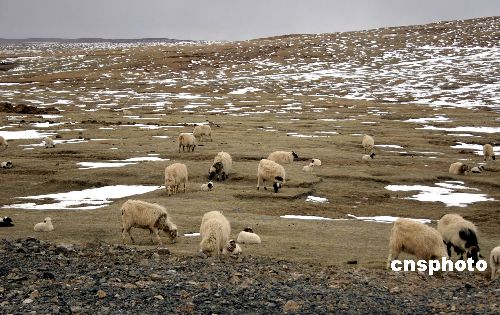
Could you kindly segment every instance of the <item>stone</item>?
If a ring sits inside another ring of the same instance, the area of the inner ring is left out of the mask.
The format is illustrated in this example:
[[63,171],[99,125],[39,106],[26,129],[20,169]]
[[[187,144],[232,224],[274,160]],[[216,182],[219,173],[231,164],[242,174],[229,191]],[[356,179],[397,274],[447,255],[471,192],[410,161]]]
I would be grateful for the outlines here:
[[102,290],[98,290],[96,295],[101,299],[105,298],[107,296],[106,292]]
[[295,313],[299,311],[300,309],[300,304],[293,300],[288,300],[285,304],[283,308],[283,311],[286,313]]

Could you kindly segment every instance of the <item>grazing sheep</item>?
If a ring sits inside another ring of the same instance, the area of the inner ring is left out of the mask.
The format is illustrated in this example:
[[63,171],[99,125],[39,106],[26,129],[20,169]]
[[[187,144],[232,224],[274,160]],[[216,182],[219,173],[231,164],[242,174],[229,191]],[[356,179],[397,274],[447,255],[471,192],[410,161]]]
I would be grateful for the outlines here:
[[368,164],[373,160],[375,155],[377,155],[373,152],[368,155],[366,154],[362,156],[362,161]]
[[34,231],[39,232],[46,232],[53,231],[54,229],[52,222],[50,217],[46,217],[43,222],[42,222],[35,224],[34,229]]
[[490,144],[485,144],[483,147],[484,162],[485,161],[486,161],[490,158],[493,160],[495,160],[495,156],[493,146]]
[[180,154],[180,149],[182,145],[182,149],[184,152],[184,148],[187,147],[187,151],[194,151],[195,148],[197,144],[196,139],[192,133],[180,133],[178,137],[178,144],[179,146],[178,151]]
[[170,221],[169,215],[166,209],[160,205],[139,200],[128,199],[121,207],[122,229],[122,239],[125,244],[126,235],[128,235],[133,243],[136,243],[129,231],[133,228],[149,229],[152,243],[155,243],[154,238],[155,236],[160,246],[163,244],[159,235],[159,230],[163,230],[169,237],[174,244],[178,235],[177,227],[174,223]]
[[188,180],[188,173],[186,165],[181,163],[173,163],[165,168],[165,185],[168,195],[175,194],[179,191],[180,184],[184,184],[183,190],[184,194],[186,191],[186,187]]
[[14,226],[12,219],[10,217],[4,216],[6,217],[0,218],[0,227],[10,227]]
[[312,172],[314,169],[315,165],[312,163],[311,163],[308,165],[303,166],[302,170],[306,172]]
[[210,125],[198,125],[194,127],[193,134],[196,139],[201,142],[204,136],[208,136],[212,142],[211,129]]
[[230,223],[220,211],[211,211],[204,214],[200,228],[200,235],[202,239],[200,243],[200,249],[205,258],[213,255],[218,257],[223,251],[227,244],[231,230]]
[[455,175],[466,175],[466,174],[469,170],[469,166],[463,163],[459,162],[454,162],[456,163],[452,163],[449,168],[449,173]]
[[222,254],[225,255],[231,255],[232,257],[236,257],[242,253],[242,250],[240,246],[232,239],[227,241],[226,245],[223,249]]
[[253,228],[247,227],[242,231],[238,234],[237,241],[238,243],[247,244],[260,244],[261,240],[259,236],[253,232]]
[[274,192],[277,193],[282,186],[285,182],[285,177],[286,175],[283,166],[271,160],[267,159],[263,159],[259,162],[257,175],[258,179],[257,184],[257,190],[259,190],[261,180],[265,190],[268,188],[265,185],[265,181],[273,181]]
[[211,180],[217,175],[217,181],[221,180],[224,181],[228,177],[232,170],[232,157],[228,153],[221,151],[215,157],[212,165],[209,170],[208,179]]
[[46,149],[47,148],[53,148],[55,145],[53,139],[49,137],[46,137],[42,138],[41,142],[44,143]]
[[401,252],[415,255],[420,260],[426,260],[437,259],[441,257],[446,257],[446,253],[442,238],[437,230],[422,223],[414,220],[403,218],[399,218],[395,222],[391,230],[389,245],[389,254],[387,262],[387,268],[389,269],[392,261],[398,257]]
[[483,165],[478,165],[480,166],[475,166],[470,169],[471,172],[474,173],[482,173],[483,170],[484,172],[485,168]]
[[374,146],[374,140],[372,136],[368,135],[364,135],[362,141],[362,145],[364,149],[365,153],[370,151],[373,150]]
[[322,164],[321,160],[314,158],[312,159],[311,160],[311,164],[315,166],[321,166]]
[[7,141],[6,140],[3,136],[0,136],[0,151],[2,151],[6,149],[7,149],[8,145]]
[[457,255],[463,260],[463,254],[467,252],[467,258],[473,258],[474,263],[478,261],[480,254],[480,249],[478,243],[478,232],[476,226],[471,222],[465,219],[461,216],[457,214],[445,214],[438,222],[437,228],[442,236],[443,241],[446,245],[448,255],[451,260],[451,248],[453,247]]
[[206,184],[202,184],[201,186],[201,190],[204,191],[208,191],[212,190],[214,186],[212,182],[210,181]]
[[299,158],[297,154],[295,152],[291,151],[277,151],[270,153],[267,159],[268,159],[280,164],[288,164],[298,160]]
[[5,169],[9,169],[13,167],[13,163],[10,161],[5,161],[0,163],[0,167]]
[[497,246],[491,251],[490,256],[490,267],[492,272],[491,273],[491,280],[495,280],[496,278],[500,277],[500,246]]

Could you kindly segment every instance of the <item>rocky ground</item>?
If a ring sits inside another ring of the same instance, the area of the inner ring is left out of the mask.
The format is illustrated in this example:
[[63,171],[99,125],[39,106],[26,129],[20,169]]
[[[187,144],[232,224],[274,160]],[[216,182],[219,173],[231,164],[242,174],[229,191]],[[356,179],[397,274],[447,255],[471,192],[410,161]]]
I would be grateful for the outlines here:
[[437,313],[498,314],[500,310],[500,281],[488,282],[486,273],[452,273],[429,277],[422,277],[415,273],[398,273],[374,269],[339,267],[322,267],[263,257],[244,256],[237,259],[227,258],[220,261],[209,261],[194,257],[170,255],[167,248],[146,249],[95,243],[80,246],[50,243],[31,238],[0,241],[0,252],[2,259],[0,266],[0,307],[3,314],[24,314],[88,313],[111,314],[202,313],[206,314],[259,313],[373,313],[422,314]]

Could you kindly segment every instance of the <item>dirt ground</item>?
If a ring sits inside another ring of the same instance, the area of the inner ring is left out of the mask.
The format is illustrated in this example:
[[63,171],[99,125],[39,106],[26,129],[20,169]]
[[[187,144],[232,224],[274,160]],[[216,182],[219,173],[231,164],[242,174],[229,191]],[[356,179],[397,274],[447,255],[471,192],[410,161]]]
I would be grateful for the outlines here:
[[[384,268],[391,224],[353,220],[315,221],[284,219],[279,216],[288,214],[321,216],[336,219],[347,219],[347,213],[359,216],[397,216],[437,220],[446,213],[458,213],[477,224],[480,232],[480,244],[484,255],[500,243],[500,165],[498,161],[488,163],[484,173],[461,176],[447,174],[450,163],[463,159],[470,164],[482,163],[482,158],[471,150],[450,148],[458,142],[479,144],[500,142],[499,133],[477,133],[472,137],[443,130],[421,129],[422,124],[403,121],[412,118],[447,116],[450,120],[443,125],[448,128],[462,126],[498,126],[499,113],[487,107],[471,109],[344,99],[319,97],[312,91],[290,95],[288,100],[273,92],[271,84],[268,91],[228,95],[229,87],[220,89],[220,82],[211,87],[187,87],[191,93],[209,94],[208,106],[223,107],[229,102],[239,105],[245,104],[254,110],[261,105],[262,113],[237,116],[197,109],[186,112],[181,110],[190,100],[175,99],[163,110],[145,106],[133,107],[137,100],[122,99],[118,104],[108,108],[98,106],[100,100],[96,99],[83,110],[77,104],[58,106],[64,118],[46,119],[39,115],[25,115],[12,121],[12,113],[0,112],[0,126],[12,125],[7,131],[34,129],[32,123],[49,122],[49,129],[61,137],[55,140],[84,139],[88,142],[59,144],[49,150],[39,145],[28,151],[22,146],[39,142],[35,139],[11,140],[8,149],[0,152],[0,160],[12,160],[14,167],[0,172],[0,216],[11,216],[16,227],[0,229],[0,238],[22,238],[30,236],[57,242],[78,244],[101,241],[113,244],[121,243],[120,205],[129,198],[113,200],[111,204],[97,210],[22,210],[10,208],[6,205],[27,202],[16,197],[65,192],[110,185],[164,185],[164,167],[174,162],[186,163],[189,173],[187,192],[168,197],[164,189],[130,197],[164,205],[179,228],[180,237],[177,243],[168,247],[174,255],[193,255],[198,249],[199,237],[183,237],[184,233],[198,232],[202,215],[209,210],[222,210],[231,223],[233,237],[246,226],[252,226],[264,241],[259,246],[243,246],[244,255],[266,256],[319,265],[342,265],[352,260],[362,267]],[[120,67],[157,69],[168,67],[177,71],[190,71],[190,60],[200,60],[200,46],[170,47],[133,48],[119,53],[115,50],[96,50],[94,55],[106,58],[125,55],[136,61],[103,68],[113,74],[108,81],[95,83],[103,89],[122,89],[125,84],[120,78]],[[477,202],[464,207],[448,207],[439,202],[423,202],[404,198],[418,193],[389,191],[387,185],[432,185],[446,181],[463,181],[465,186],[478,189],[494,201]],[[57,87],[77,95],[101,74],[97,68],[92,71],[76,69],[58,72],[39,71],[29,75],[13,76],[3,72],[1,82],[30,82],[39,88]],[[275,150],[294,150],[301,160],[285,166],[287,177],[286,186],[278,193],[256,189],[257,162]],[[231,153],[234,163],[234,172],[225,183],[216,182],[212,192],[199,191],[214,157],[220,151]],[[213,141],[204,141],[192,152],[178,152],[176,138],[179,132],[192,132],[193,123],[212,122]],[[144,162],[120,168],[79,169],[77,162],[99,162],[141,157],[155,153],[166,161]],[[373,134],[376,144],[397,145],[403,148],[375,147],[376,157],[370,165],[361,163],[363,134]],[[219,52],[220,64],[231,51],[241,52],[241,44],[228,43],[205,48],[207,57]],[[51,233],[34,233],[33,225],[48,216],[52,218],[55,228]],[[296,103],[301,104],[301,109],[279,114],[265,109]],[[137,229],[133,232],[140,246],[151,246],[148,232]],[[312,158],[321,158],[322,165],[309,174],[301,169]],[[308,195],[328,198],[328,203],[321,204],[304,201]],[[174,93],[184,92],[183,83],[156,91]],[[144,129],[137,126],[123,126],[132,123],[160,126],[160,129]],[[225,61],[245,68],[244,58]],[[21,103],[23,97],[16,95],[2,100]],[[206,70],[212,76],[220,65],[214,64]],[[259,50],[247,52],[246,61],[254,54],[266,54]],[[286,60],[287,49],[281,49],[278,57]],[[129,110],[134,117],[125,117],[122,108]],[[58,97],[56,92],[46,92],[54,101]],[[59,53],[67,57],[79,51]],[[247,46],[258,45],[254,42],[244,42]],[[149,89],[141,84],[136,90]],[[62,120],[64,125],[50,124]]]

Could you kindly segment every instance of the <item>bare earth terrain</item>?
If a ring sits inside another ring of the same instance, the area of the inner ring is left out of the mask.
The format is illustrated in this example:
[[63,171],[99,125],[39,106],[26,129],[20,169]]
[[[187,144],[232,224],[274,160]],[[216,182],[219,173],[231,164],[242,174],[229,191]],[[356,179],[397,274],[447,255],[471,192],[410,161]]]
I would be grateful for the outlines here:
[[[397,274],[384,270],[391,225],[375,220],[375,216],[405,217],[432,220],[431,226],[445,213],[458,213],[477,224],[483,256],[500,243],[500,165],[498,161],[483,162],[482,145],[490,142],[500,156],[500,49],[499,42],[500,17],[361,32],[315,35],[297,35],[230,43],[12,43],[0,41],[0,60],[15,61],[18,67],[0,73],[0,101],[35,106],[46,113],[15,112],[8,103],[0,104],[0,135],[8,140],[10,147],[0,152],[0,161],[12,161],[14,168],[0,170],[0,216],[11,216],[16,226],[0,229],[0,238],[5,239],[2,256],[16,248],[13,240],[33,237],[54,244],[122,244],[120,207],[129,197],[165,205],[181,232],[177,243],[170,245],[163,235],[171,254],[167,261],[187,261],[192,268],[217,268],[209,262],[193,258],[201,239],[183,234],[198,232],[203,213],[220,209],[231,222],[233,238],[248,225],[263,239],[262,245],[244,246],[242,260],[226,260],[219,266],[241,274],[238,264],[248,264],[254,278],[260,272],[254,264],[276,264],[273,269],[289,263],[305,274],[333,273],[340,278],[315,285],[326,290],[344,290],[358,273],[372,280],[388,278],[387,294],[407,294],[423,287],[418,305],[450,283],[457,288],[471,281],[473,294],[463,296],[470,302],[482,295],[480,312],[499,313],[499,283],[488,283],[489,271],[467,275],[449,274],[427,281],[413,273]],[[287,183],[279,193],[256,189],[257,162],[275,150],[295,150],[300,160],[286,166]],[[225,183],[216,182],[213,192],[200,192],[215,154],[224,150],[233,156],[234,172]],[[189,173],[188,191],[168,197],[164,188],[164,168],[175,161],[187,164]],[[211,124],[213,141],[202,141],[193,152],[178,152],[177,134],[192,131],[195,124]],[[415,310],[420,313],[461,310],[471,313],[470,304],[457,301],[452,293],[441,305]],[[485,166],[485,172],[463,176],[448,174],[448,166],[455,161]],[[362,134],[374,135],[376,157],[369,165],[362,163]],[[308,296],[301,304],[302,312],[348,312],[339,299],[329,307],[314,309]],[[135,229],[136,251],[155,252],[147,231]],[[9,285],[0,285],[0,295],[14,313],[22,295],[8,295]],[[56,229],[49,233],[34,233],[33,225],[49,215]],[[95,188],[85,199],[66,195],[64,201],[41,195],[84,191]],[[322,165],[309,174],[301,170],[311,157],[321,159]],[[336,220],[304,220],[280,218],[284,215],[319,216]],[[15,256],[6,256],[3,277],[13,274]],[[277,312],[288,299],[300,299],[300,294],[291,294],[268,307]],[[381,308],[379,312],[410,312],[411,302],[392,308]],[[56,142],[55,148],[45,148],[39,140],[49,134]],[[194,312],[222,312],[225,308],[193,308]],[[309,195],[328,199],[323,204],[305,200]],[[149,262],[159,274],[162,270],[154,259]],[[379,305],[375,303],[357,311],[373,310]],[[246,311],[256,310],[258,304],[247,307]],[[116,258],[117,265],[130,263]]]

